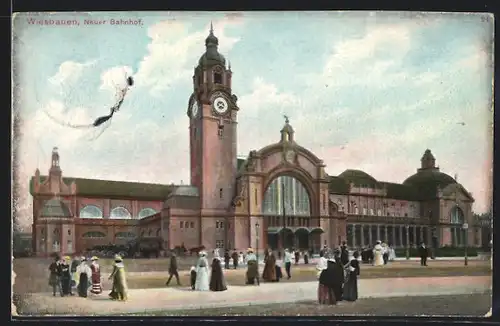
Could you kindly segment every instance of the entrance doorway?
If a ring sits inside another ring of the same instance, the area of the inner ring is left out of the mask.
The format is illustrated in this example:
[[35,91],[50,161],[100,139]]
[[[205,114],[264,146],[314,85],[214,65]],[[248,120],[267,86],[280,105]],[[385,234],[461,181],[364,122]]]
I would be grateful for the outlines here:
[[309,249],[309,233],[307,229],[305,228],[298,228],[295,233],[296,243],[296,248],[300,250],[304,250]]

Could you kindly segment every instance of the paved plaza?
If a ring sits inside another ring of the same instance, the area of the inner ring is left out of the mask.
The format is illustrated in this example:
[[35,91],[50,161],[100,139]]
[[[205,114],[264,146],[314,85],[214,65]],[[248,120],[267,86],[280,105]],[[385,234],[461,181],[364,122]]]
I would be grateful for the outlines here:
[[[24,299],[18,313],[25,315],[110,315],[153,312],[167,310],[203,309],[252,305],[312,301],[316,300],[317,292],[317,282],[292,283],[294,284],[265,283],[260,286],[231,286],[224,292],[194,292],[187,288],[172,288],[138,289],[129,291],[129,300],[125,302],[117,302],[109,300],[107,296],[109,289],[99,296],[93,296],[86,299],[77,297],[54,297],[49,293],[39,293],[30,295]],[[465,276],[461,277],[441,277],[435,278],[423,277],[380,279],[359,279],[359,298],[382,298],[408,296],[428,296],[474,294],[481,294],[491,289],[491,276]]]

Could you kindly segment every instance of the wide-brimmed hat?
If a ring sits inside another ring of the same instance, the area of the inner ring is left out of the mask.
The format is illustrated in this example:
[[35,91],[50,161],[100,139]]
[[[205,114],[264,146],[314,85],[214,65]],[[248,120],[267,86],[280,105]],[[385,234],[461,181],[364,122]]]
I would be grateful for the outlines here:
[[63,259],[66,260],[71,260],[71,257],[69,256],[64,256]]
[[205,256],[208,254],[204,251],[200,251],[199,254],[201,256]]
[[117,261],[122,261],[122,257],[121,256],[117,254],[117,255],[114,256],[114,260]]
[[248,247],[247,252],[253,252],[253,248],[249,248]]
[[91,259],[91,261],[95,261],[100,259],[96,256],[92,256]]

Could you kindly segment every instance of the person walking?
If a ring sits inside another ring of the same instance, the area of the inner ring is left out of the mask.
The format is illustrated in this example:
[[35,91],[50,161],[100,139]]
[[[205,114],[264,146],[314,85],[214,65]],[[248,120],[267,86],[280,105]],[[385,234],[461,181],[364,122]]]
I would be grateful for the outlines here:
[[177,285],[181,285],[178,272],[178,267],[176,254],[172,252],[170,259],[170,263],[168,273],[169,271],[169,277],[166,283],[166,286],[169,286],[169,284],[173,277],[175,276],[177,283]]
[[290,279],[291,277],[291,269],[292,255],[288,249],[285,249],[284,259],[286,274],[287,272],[287,279]]
[[225,270],[229,270],[230,268],[230,262],[231,256],[230,258],[229,250],[226,250],[224,254],[224,260]]
[[428,248],[426,247],[424,242],[422,242],[419,248],[420,264],[422,266],[427,266],[428,250]]
[[234,270],[235,269],[237,269],[238,265],[239,256],[237,251],[236,250],[235,248],[231,256],[233,263]]

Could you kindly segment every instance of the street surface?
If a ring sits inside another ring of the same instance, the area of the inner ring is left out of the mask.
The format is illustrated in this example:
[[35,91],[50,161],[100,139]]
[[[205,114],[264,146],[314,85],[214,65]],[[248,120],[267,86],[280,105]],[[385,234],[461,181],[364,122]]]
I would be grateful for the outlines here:
[[[117,302],[109,300],[106,291],[100,296],[92,296],[86,299],[77,297],[54,297],[49,293],[39,293],[26,296],[18,307],[19,314],[36,315],[44,314],[59,315],[110,315],[135,313],[140,314],[145,314],[168,310],[205,309],[209,308],[243,306],[254,304],[269,304],[311,301],[315,301],[317,297],[317,282],[301,282],[288,285],[277,283],[264,283],[259,286],[231,286],[224,292],[195,292],[187,288],[166,288],[129,290],[129,300],[125,302]],[[464,276],[462,277],[440,277],[436,278],[426,277],[371,279],[362,279],[358,281],[359,295],[360,299],[367,298],[382,298],[408,296],[432,296],[483,293],[491,289],[491,276]]]
[[165,311],[149,314],[153,316],[292,316],[331,316],[346,315],[395,316],[471,316],[475,317],[484,316],[491,306],[491,292],[483,294],[463,295],[429,296],[405,297],[374,299],[361,299],[355,302],[342,302],[335,306],[318,305],[316,301],[262,305],[253,305],[242,307],[217,308],[197,310],[171,311]]

